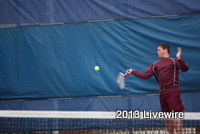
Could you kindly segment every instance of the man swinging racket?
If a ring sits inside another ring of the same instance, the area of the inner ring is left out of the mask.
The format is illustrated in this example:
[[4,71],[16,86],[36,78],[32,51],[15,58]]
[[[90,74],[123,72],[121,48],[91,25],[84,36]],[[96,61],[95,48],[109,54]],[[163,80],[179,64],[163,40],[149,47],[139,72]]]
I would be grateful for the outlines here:
[[[180,96],[180,89],[179,74],[179,70],[183,71],[184,72],[188,71],[189,68],[187,64],[181,57],[182,52],[180,47],[177,47],[178,51],[176,55],[177,59],[171,58],[169,55],[170,49],[170,45],[166,43],[163,43],[158,45],[158,47],[157,51],[158,55],[161,59],[150,65],[145,72],[141,72],[133,69],[130,69],[126,70],[126,75],[134,74],[136,76],[142,79],[147,79],[154,75],[159,84],[160,90],[160,101],[162,112],[182,112],[184,109]],[[166,121],[167,129],[169,133],[170,134],[174,134],[174,129],[176,129],[177,133],[178,134],[182,134],[182,121],[177,119],[167,119]]]

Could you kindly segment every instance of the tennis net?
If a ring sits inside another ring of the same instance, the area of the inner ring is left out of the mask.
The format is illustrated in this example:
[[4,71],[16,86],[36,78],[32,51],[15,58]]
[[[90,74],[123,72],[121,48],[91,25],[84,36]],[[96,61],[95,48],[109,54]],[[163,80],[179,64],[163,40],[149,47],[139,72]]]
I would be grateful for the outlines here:
[[[169,114],[160,112],[144,111],[137,111],[139,110],[132,111],[120,110],[112,112],[88,111],[30,111],[22,110],[24,111],[16,110],[0,110],[0,133],[3,134],[32,134],[36,133],[45,134],[78,134],[167,134],[166,119],[172,119],[175,121],[181,121],[182,123],[181,131],[185,134],[196,134],[200,133],[200,113],[196,112],[187,112],[180,114],[174,112]],[[173,124],[173,126],[177,126],[177,124]]]

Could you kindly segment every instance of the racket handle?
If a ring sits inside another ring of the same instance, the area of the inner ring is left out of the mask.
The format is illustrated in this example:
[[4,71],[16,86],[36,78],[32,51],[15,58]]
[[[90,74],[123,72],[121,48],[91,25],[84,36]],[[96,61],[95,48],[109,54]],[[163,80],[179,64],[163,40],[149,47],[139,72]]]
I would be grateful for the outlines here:
[[128,75],[125,74],[120,72],[121,75],[125,77]]
[[120,72],[120,73],[122,76],[126,76],[124,73]]

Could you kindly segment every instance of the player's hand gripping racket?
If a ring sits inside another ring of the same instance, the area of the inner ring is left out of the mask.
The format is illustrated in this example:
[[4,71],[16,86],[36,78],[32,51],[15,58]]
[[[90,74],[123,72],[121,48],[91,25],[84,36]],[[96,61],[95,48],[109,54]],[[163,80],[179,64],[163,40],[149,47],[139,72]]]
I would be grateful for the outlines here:
[[120,72],[119,73],[117,77],[117,82],[119,86],[120,89],[124,89],[125,87],[125,81],[126,75],[124,73]]

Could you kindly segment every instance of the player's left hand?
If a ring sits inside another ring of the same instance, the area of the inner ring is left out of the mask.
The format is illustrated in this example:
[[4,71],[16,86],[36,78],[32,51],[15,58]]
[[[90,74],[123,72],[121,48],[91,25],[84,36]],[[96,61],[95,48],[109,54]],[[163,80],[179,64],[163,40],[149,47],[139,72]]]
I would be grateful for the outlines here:
[[181,59],[181,56],[182,52],[181,47],[177,47],[178,52],[177,53],[176,55],[177,59]]

